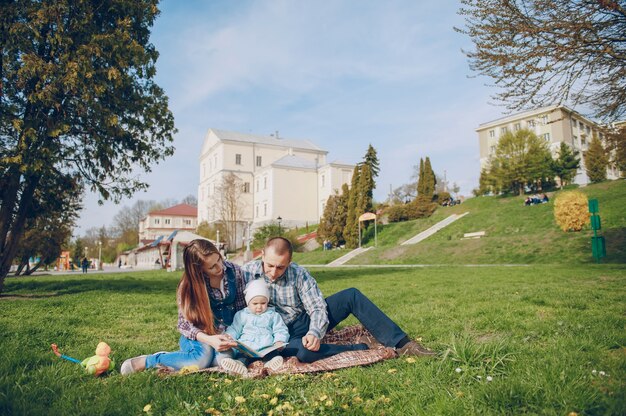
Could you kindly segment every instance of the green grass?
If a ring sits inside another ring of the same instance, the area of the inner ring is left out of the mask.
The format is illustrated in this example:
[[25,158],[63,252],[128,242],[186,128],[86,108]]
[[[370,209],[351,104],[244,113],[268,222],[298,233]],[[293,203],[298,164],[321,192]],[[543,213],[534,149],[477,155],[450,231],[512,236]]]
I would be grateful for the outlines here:
[[[349,264],[570,264],[589,264],[594,262],[591,252],[591,238],[593,231],[588,227],[582,231],[565,233],[558,228],[553,215],[555,192],[549,203],[533,206],[523,206],[524,197],[482,197],[469,199],[463,204],[453,207],[440,207],[430,218],[378,226],[378,246],[350,261]],[[626,181],[619,180],[578,188],[592,198],[598,198],[602,225],[599,235],[605,236],[607,256],[602,263],[626,263]],[[453,214],[465,213],[469,214],[418,244],[403,246],[399,244]],[[320,258],[318,252],[298,254],[297,261],[303,264],[327,264],[326,257]],[[486,237],[473,240],[462,240],[463,234],[485,230]],[[373,230],[369,228],[369,241],[365,245],[373,245]]]
[[[7,279],[0,307],[0,414],[101,414],[140,415],[148,403],[154,415],[204,414],[211,407],[225,414],[291,414],[312,415],[338,414],[367,415],[569,414],[621,415],[626,408],[626,322],[625,309],[626,267],[622,265],[566,265],[521,267],[459,267],[312,269],[326,296],[347,287],[357,287],[371,298],[413,337],[421,337],[426,345],[441,352],[440,358],[411,361],[394,359],[368,367],[351,368],[329,374],[271,377],[260,380],[244,380],[218,375],[203,374],[162,378],[151,371],[123,378],[118,372],[122,360],[138,354],[177,349],[175,290],[179,274],[158,271],[95,275],[49,276]],[[94,354],[95,345],[101,340],[110,343],[117,366],[111,375],[98,379],[83,373],[79,366],[56,358],[50,350],[50,343],[57,343],[63,353],[81,359]],[[237,403],[236,396],[246,397],[246,403]]]

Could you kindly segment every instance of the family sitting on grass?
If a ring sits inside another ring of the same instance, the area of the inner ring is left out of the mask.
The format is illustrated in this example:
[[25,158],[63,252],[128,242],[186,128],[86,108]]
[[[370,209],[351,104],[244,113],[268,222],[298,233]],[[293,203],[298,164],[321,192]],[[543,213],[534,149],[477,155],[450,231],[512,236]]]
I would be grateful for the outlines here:
[[526,198],[524,204],[526,206],[550,202],[549,201],[548,195],[544,193],[540,195],[539,194],[535,194]]
[[[346,351],[365,350],[379,344],[395,348],[399,355],[431,356],[435,353],[409,338],[407,334],[362,293],[354,288],[346,289],[324,299],[316,281],[306,269],[291,262],[293,251],[290,241],[281,237],[273,237],[264,247],[261,259],[239,266],[224,260],[216,247],[207,240],[193,240],[185,249],[183,255],[185,269],[177,290],[178,308],[178,325],[180,350],[175,352],[160,352],[128,359],[122,364],[121,373],[125,375],[162,365],[177,370],[189,366],[196,366],[200,369],[218,365],[230,373],[245,375],[250,361],[238,355],[236,338],[257,349],[275,345],[283,348],[263,358],[265,367],[275,370],[281,367],[284,357],[297,357],[301,362],[310,363]],[[350,314],[354,315],[375,339],[363,335],[351,345],[321,344],[321,340],[327,332],[347,318]]]

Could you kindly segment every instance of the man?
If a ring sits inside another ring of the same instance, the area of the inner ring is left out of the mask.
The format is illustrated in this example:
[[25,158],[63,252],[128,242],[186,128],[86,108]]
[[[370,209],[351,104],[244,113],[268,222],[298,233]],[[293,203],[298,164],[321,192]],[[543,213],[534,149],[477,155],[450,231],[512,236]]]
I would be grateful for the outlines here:
[[[400,355],[434,356],[434,352],[411,340],[401,329],[361,292],[354,288],[346,289],[324,299],[315,280],[306,269],[291,262],[293,251],[290,241],[281,237],[274,237],[268,241],[263,251],[262,259],[247,263],[242,267],[246,282],[261,278],[265,280],[270,289],[270,303],[282,317],[288,327],[290,335],[290,342],[283,352],[285,356],[297,356],[301,362],[311,362],[328,357],[343,351],[339,346],[319,342],[328,331],[353,314],[374,337],[377,341],[386,346],[395,348]],[[376,341],[369,339],[360,339],[355,342],[364,342],[370,346],[374,345]]]

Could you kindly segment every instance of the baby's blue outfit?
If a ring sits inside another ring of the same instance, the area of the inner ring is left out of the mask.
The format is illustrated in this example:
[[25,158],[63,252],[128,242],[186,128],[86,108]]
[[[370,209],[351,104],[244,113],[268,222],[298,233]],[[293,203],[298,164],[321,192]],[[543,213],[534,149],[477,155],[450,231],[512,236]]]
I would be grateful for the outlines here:
[[[275,311],[274,307],[270,307],[264,312],[258,315],[253,313],[246,307],[235,314],[232,324],[226,329],[225,333],[258,351],[262,348],[270,346],[280,341],[286,344],[289,339],[289,333],[288,329],[280,315]],[[218,353],[217,360],[218,364],[224,357],[233,358],[232,350],[221,353]]]

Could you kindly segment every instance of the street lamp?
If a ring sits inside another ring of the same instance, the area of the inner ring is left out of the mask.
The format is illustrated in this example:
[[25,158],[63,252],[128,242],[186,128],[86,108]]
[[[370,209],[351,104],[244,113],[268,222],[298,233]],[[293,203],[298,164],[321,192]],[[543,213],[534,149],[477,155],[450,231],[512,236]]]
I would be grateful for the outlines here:
[[98,270],[103,270],[101,259],[102,243],[102,241],[98,241],[99,250],[98,265]]
[[279,215],[277,218],[278,223],[278,227],[279,235],[282,236],[282,232],[281,225],[282,219]]

